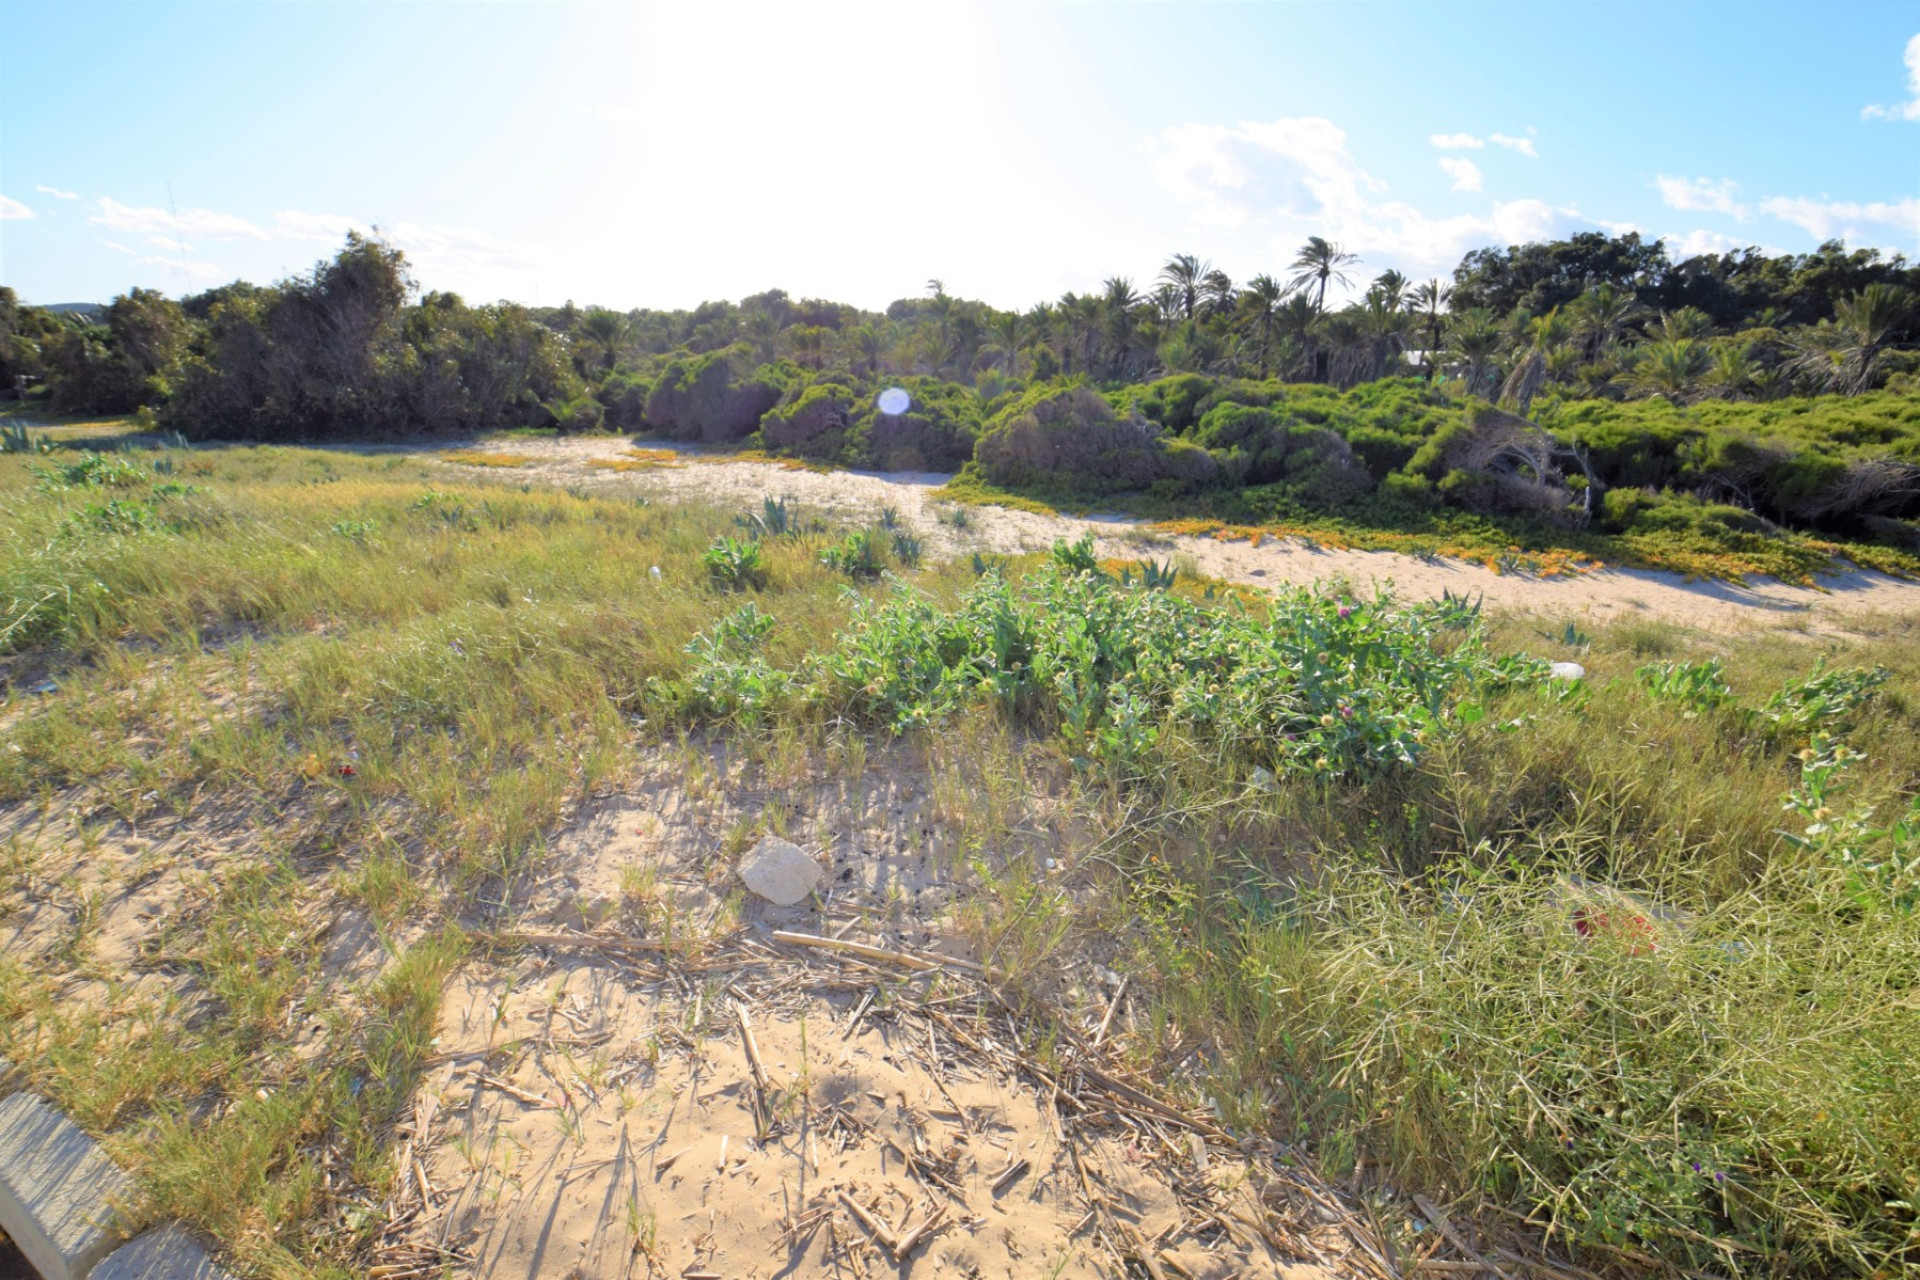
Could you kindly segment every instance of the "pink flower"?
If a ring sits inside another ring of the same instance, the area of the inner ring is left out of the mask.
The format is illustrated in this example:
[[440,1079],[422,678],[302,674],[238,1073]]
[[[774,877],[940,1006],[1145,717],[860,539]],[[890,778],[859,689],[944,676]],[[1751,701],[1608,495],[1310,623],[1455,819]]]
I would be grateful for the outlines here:
[[1341,605],[1337,610],[1337,616],[1341,619],[1347,619],[1352,614],[1352,607],[1347,605]]

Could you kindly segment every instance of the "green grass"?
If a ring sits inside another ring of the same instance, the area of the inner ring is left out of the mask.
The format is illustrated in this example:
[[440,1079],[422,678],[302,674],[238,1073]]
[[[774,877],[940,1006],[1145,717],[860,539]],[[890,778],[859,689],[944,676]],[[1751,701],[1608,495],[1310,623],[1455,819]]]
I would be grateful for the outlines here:
[[[1920,771],[1920,619],[1859,619],[1845,644],[1777,633],[1733,641],[1648,622],[1585,632],[1443,606],[1214,592],[1185,572],[1158,590],[1067,547],[1049,557],[854,576],[821,561],[849,534],[782,513],[783,536],[752,536],[754,512],[677,509],[521,486],[507,472],[456,485],[431,460],[288,448],[135,450],[93,462],[77,451],[0,457],[0,803],[45,823],[0,846],[0,912],[62,909],[54,946],[0,955],[0,1049],[138,1172],[161,1208],[210,1230],[246,1275],[358,1275],[391,1174],[388,1135],[429,1055],[441,989],[580,800],[657,752],[680,753],[690,792],[715,785],[695,738],[717,733],[779,785],[910,761],[961,861],[958,920],[1014,998],[1056,1000],[1086,954],[1134,976],[1142,1023],[1113,1036],[1142,1072],[1338,1173],[1424,1191],[1497,1229],[1514,1214],[1551,1224],[1557,1247],[1594,1269],[1659,1263],[1707,1274],[1892,1274],[1914,1265],[1920,1150],[1920,919],[1910,907],[1920,820],[1902,827]],[[139,942],[135,980],[98,957],[114,895],[175,876],[174,907]],[[382,942],[375,971],[351,982],[324,964],[332,921],[364,910]],[[1593,672],[1577,687],[1543,681],[1537,659],[1568,656]],[[105,860],[135,834],[204,851]],[[711,574],[720,538],[765,575]]]

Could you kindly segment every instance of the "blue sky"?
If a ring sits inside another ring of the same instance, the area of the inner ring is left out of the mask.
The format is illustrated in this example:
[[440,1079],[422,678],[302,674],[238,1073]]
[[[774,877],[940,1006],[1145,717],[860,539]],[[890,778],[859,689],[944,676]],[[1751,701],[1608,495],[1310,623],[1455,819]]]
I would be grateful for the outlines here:
[[1448,273],[1464,250],[1602,227],[1665,237],[1680,252],[1745,245],[1804,252],[1828,236],[1920,257],[1920,8],[1903,3],[1475,3],[954,5],[6,3],[0,17],[0,279],[32,302],[102,300],[137,284],[176,294],[238,277],[264,282],[308,268],[352,227],[378,226],[408,252],[420,284],[485,299],[674,307],[776,287],[876,307],[941,278],[954,294],[1022,306],[1123,273],[1146,285],[1170,252],[1196,252],[1240,279],[1283,268],[1306,234],[1325,234],[1361,254],[1368,274],[1393,266],[1417,277]]

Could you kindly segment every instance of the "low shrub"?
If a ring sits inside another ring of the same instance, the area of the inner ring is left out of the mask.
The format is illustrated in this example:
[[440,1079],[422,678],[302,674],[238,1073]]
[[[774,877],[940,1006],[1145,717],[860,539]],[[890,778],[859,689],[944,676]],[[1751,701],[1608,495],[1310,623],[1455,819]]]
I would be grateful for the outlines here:
[[1144,489],[1162,479],[1183,486],[1199,486],[1218,472],[1212,458],[1194,447],[1171,450],[1157,428],[1144,417],[1121,417],[1104,398],[1083,387],[1034,391],[1000,413],[981,436],[974,453],[984,476],[991,484],[1101,494]]
[[724,350],[684,360],[673,360],[661,372],[645,400],[645,417],[648,425],[675,439],[728,443],[744,439],[758,427],[763,415],[780,403],[783,386],[771,370],[761,369],[745,374],[736,365],[746,357]]

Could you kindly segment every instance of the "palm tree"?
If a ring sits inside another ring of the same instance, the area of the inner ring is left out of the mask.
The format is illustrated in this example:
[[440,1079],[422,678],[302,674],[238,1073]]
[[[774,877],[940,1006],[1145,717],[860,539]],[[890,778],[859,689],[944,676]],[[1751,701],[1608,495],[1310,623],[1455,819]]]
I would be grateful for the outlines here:
[[1103,282],[1104,293],[1100,301],[1103,310],[1111,360],[1116,373],[1121,372],[1134,346],[1135,326],[1135,311],[1141,300],[1130,279],[1125,277],[1112,277]]
[[1211,266],[1191,254],[1174,254],[1160,271],[1159,279],[1175,288],[1178,293],[1180,304],[1180,313],[1184,319],[1192,319],[1201,296],[1205,279],[1212,270]]
[[1442,309],[1450,304],[1452,288],[1437,277],[1415,286],[1409,294],[1407,306],[1421,317],[1426,336],[1423,344],[1422,359],[1425,380],[1431,383],[1437,366],[1436,357],[1439,348],[1442,323]]
[[1230,310],[1236,295],[1232,281],[1225,271],[1215,269],[1207,272],[1203,278],[1201,285],[1203,309],[1209,316]]
[[1532,318],[1526,322],[1527,347],[1501,387],[1501,398],[1514,404],[1519,415],[1523,418],[1528,414],[1532,401],[1548,380],[1550,354],[1564,342],[1568,326],[1560,308],[1556,307],[1543,316]]
[[1371,287],[1371,291],[1378,291],[1392,309],[1397,310],[1404,306],[1408,295],[1408,282],[1405,276],[1395,269],[1389,269],[1376,278]]
[[770,311],[756,309],[749,312],[744,327],[747,337],[754,343],[759,361],[763,364],[769,363],[774,359],[777,342],[782,327],[779,318]]
[[1805,332],[1796,344],[1795,369],[1812,375],[1830,389],[1850,396],[1872,388],[1880,356],[1895,345],[1892,340],[1914,308],[1914,297],[1907,289],[1885,283],[1875,283],[1849,298],[1836,301],[1832,318]]
[[1096,295],[1080,295],[1070,292],[1062,295],[1058,305],[1059,319],[1064,331],[1063,349],[1065,372],[1072,374],[1073,354],[1076,344],[1082,354],[1082,373],[1091,373],[1102,310],[1102,299]]
[[1447,352],[1450,362],[1465,365],[1466,392],[1470,395],[1479,393],[1481,387],[1488,381],[1487,376],[1502,343],[1501,330],[1491,310],[1486,308],[1472,308],[1461,315],[1452,327]]
[[1153,307],[1158,318],[1164,324],[1170,325],[1182,317],[1182,295],[1179,287],[1169,282],[1162,281],[1146,297]]
[[1646,313],[1646,308],[1635,301],[1632,293],[1619,291],[1610,283],[1602,283],[1586,292],[1569,306],[1574,333],[1588,360],[1598,360],[1604,352],[1624,339],[1633,324]]
[[1343,269],[1360,262],[1358,255],[1344,252],[1339,245],[1313,235],[1300,250],[1292,264],[1293,272],[1291,286],[1297,291],[1317,286],[1315,310],[1324,311],[1325,295],[1329,281],[1337,282],[1344,287],[1351,282]]
[[628,332],[628,321],[626,315],[607,309],[595,308],[586,312],[580,330],[602,351],[605,369],[610,372],[614,368],[618,351]]
[[1633,371],[1633,383],[1647,392],[1664,396],[1675,405],[1684,404],[1695,397],[1701,383],[1712,369],[1713,356],[1706,342],[1689,336],[1655,341],[1644,345]]
[[823,366],[830,336],[830,331],[821,326],[806,324],[792,326],[785,331],[785,336],[799,363],[816,369]]
[[1296,291],[1275,310],[1275,318],[1284,335],[1293,341],[1301,353],[1310,379],[1317,375],[1317,337],[1321,319],[1320,312],[1304,293]]
[[951,327],[956,304],[955,300],[945,292],[943,281],[935,278],[928,281],[928,288],[932,295],[931,309],[938,322],[939,332],[939,344],[938,363],[944,364],[950,356],[952,344]]
[[858,354],[869,375],[877,372],[881,355],[886,345],[886,337],[882,328],[869,321],[861,324],[850,331],[849,335],[854,349]]
[[1736,399],[1753,387],[1758,371],[1753,356],[1753,344],[1730,340],[1714,348],[1712,355],[1712,369],[1709,381],[1716,395],[1729,399]]
[[1268,363],[1275,312],[1284,294],[1284,286],[1270,275],[1261,273],[1250,280],[1242,296],[1250,300],[1257,320],[1259,333],[1259,367],[1262,378],[1269,375]]
[[1697,308],[1684,307],[1674,312],[1662,312],[1657,323],[1650,332],[1650,336],[1664,342],[1704,339],[1711,334],[1713,327],[1711,317]]
[[1010,312],[993,314],[989,327],[1005,354],[1005,367],[1010,376],[1014,374],[1016,361],[1022,338],[1025,334],[1025,319],[1019,312]]

